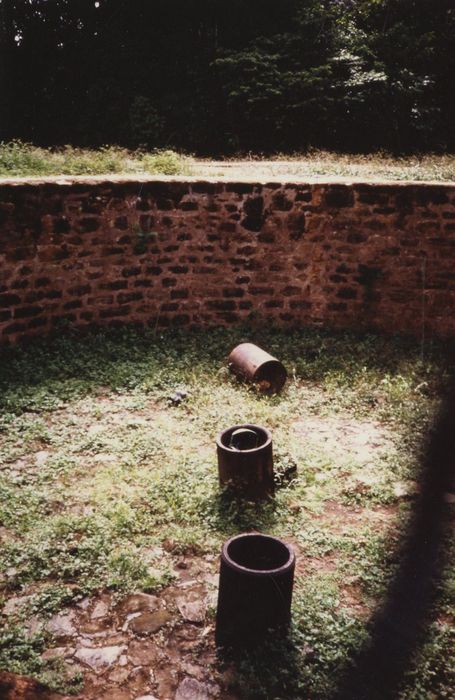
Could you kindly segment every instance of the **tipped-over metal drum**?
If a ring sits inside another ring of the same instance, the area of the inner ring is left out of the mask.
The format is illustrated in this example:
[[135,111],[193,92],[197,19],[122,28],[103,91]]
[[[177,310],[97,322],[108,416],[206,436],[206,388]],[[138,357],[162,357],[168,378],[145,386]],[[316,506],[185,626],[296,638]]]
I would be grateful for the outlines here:
[[266,393],[278,393],[283,387],[287,378],[287,371],[281,362],[277,359],[257,346],[251,343],[242,343],[233,349],[229,356],[229,366],[232,372],[238,377],[256,384],[260,390]]

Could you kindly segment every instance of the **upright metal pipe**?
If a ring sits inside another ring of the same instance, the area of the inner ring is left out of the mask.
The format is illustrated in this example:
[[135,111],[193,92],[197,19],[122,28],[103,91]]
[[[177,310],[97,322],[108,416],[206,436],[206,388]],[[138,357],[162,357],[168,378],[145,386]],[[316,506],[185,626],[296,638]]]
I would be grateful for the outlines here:
[[283,387],[287,378],[287,371],[281,362],[277,359],[257,346],[251,343],[242,343],[233,349],[229,356],[229,367],[239,378],[256,383],[261,391],[272,393],[278,393]]
[[277,538],[257,533],[244,533],[230,539],[222,546],[220,566],[220,579],[216,620],[215,638],[217,646],[228,647],[247,647],[265,638],[267,634],[282,634],[286,632],[291,618],[291,606],[295,564],[295,554],[290,546]]
[[[251,424],[233,426],[221,432],[216,440],[219,477],[221,486],[229,486],[235,491],[246,498],[255,499],[266,498],[274,493],[274,483],[272,437],[270,432],[265,428]],[[251,437],[257,436],[256,446],[251,448]],[[242,449],[242,434],[246,449]]]

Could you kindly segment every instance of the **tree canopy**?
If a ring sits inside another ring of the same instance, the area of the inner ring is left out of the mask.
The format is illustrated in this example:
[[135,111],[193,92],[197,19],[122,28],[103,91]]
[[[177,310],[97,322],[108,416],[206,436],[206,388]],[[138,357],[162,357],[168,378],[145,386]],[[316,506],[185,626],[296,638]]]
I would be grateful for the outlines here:
[[455,72],[455,8],[453,0],[227,0],[77,0],[0,0],[0,35],[2,98],[0,117],[0,140],[18,138],[45,145],[73,144],[87,146],[115,143],[134,148],[175,147],[201,154],[222,154],[251,151],[269,153],[318,147],[349,151],[389,150],[396,152],[455,150],[455,97],[452,85]]

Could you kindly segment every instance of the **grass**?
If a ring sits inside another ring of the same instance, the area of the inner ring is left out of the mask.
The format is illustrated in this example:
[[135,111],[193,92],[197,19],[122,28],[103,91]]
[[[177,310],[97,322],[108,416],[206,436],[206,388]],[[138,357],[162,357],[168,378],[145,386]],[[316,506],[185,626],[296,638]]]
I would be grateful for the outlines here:
[[159,150],[149,153],[138,151],[132,152],[116,146],[106,146],[99,149],[85,149],[68,146],[57,149],[47,149],[17,140],[0,144],[0,177],[56,176],[63,175],[75,176],[82,175],[130,174],[187,175],[191,174],[190,159],[172,150]]
[[[420,480],[420,456],[449,371],[442,346],[425,347],[425,357],[411,340],[318,331],[287,331],[237,328],[228,330],[153,333],[128,330],[80,335],[72,333],[26,347],[2,349],[0,360],[0,538],[0,596],[5,602],[17,596],[25,601],[0,627],[0,668],[31,674],[68,693],[80,688],[81,677],[69,674],[62,661],[44,660],[41,654],[53,641],[38,623],[86,598],[107,591],[119,599],[135,589],[160,594],[173,587],[177,562],[183,557],[216,557],[224,539],[248,528],[266,531],[290,541],[297,549],[298,568],[294,595],[292,636],[284,646],[267,648],[246,656],[227,682],[243,698],[330,698],[360,645],[370,636],[370,618],[384,598],[400,560],[400,547],[411,517],[415,498],[412,486]],[[273,431],[276,470],[281,476],[275,499],[258,505],[231,498],[218,489],[214,440],[220,429],[237,422],[257,422]],[[455,589],[453,559],[439,584],[439,594],[423,644],[416,651],[400,691],[399,699],[450,698],[455,683],[453,650]],[[225,367],[225,357],[235,344],[248,338],[282,358],[291,375],[281,396],[265,397],[232,379]],[[178,405],[171,399],[177,389],[184,389],[188,396]],[[361,433],[372,436],[366,450],[355,441]],[[397,483],[409,487],[404,496],[397,491]],[[29,618],[38,622],[35,631],[30,633]]]
[[344,154],[313,150],[306,153],[280,154],[270,159],[258,155],[219,161],[189,157],[169,149],[150,152],[132,151],[116,146],[106,146],[97,150],[77,148],[68,145],[62,148],[48,149],[16,140],[0,144],[0,177],[56,176],[61,175],[100,175],[117,174],[136,175],[153,174],[230,178],[245,177],[293,179],[341,177],[359,179],[455,181],[455,155],[418,154],[404,157],[395,157],[385,153],[375,153],[366,155]]
[[271,158],[252,155],[246,158],[235,158],[224,161],[198,161],[196,165],[198,174],[226,176],[233,178],[249,175],[253,177],[268,178],[323,178],[338,177],[361,180],[392,180],[415,181],[429,180],[434,181],[455,181],[455,154],[418,154],[401,157],[382,152],[367,154],[346,154],[316,150],[312,150],[305,153],[279,154]]

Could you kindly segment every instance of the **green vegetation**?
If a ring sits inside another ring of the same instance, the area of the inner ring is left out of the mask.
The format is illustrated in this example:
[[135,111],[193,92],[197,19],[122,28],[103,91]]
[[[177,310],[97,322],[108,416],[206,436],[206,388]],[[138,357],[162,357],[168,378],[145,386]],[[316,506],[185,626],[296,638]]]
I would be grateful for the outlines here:
[[380,152],[367,155],[335,153],[310,149],[307,153],[279,154],[272,159],[267,159],[256,156],[241,160],[210,161],[198,160],[193,163],[194,173],[200,175],[225,176],[236,178],[245,176],[261,178],[278,178],[290,180],[294,178],[350,178],[358,180],[409,180],[455,181],[455,156],[451,155],[422,154],[404,157],[396,157]]
[[[164,592],[173,585],[177,562],[186,557],[201,560],[217,556],[221,543],[230,535],[252,528],[274,533],[295,545],[298,561],[291,640],[282,647],[247,655],[227,682],[248,698],[329,698],[354,655],[370,633],[369,618],[382,600],[399,564],[400,547],[410,520],[420,473],[420,456],[448,371],[442,346],[419,348],[410,340],[317,331],[287,331],[237,328],[229,330],[156,332],[123,330],[80,336],[75,332],[27,347],[2,349],[0,365],[0,593],[5,603],[14,596],[25,598],[23,605],[4,617],[0,635],[0,667],[30,673],[67,692],[79,688],[80,677],[67,676],[61,661],[43,660],[41,653],[53,640],[38,624],[56,612],[105,590],[120,600],[128,591]],[[277,472],[282,476],[274,500],[258,505],[233,499],[218,489],[214,438],[223,427],[245,420],[265,425],[273,431]],[[455,685],[453,647],[454,580],[449,566],[444,574],[423,645],[418,649],[400,692],[400,699],[449,698]],[[237,342],[253,340],[282,358],[289,370],[289,382],[281,395],[268,398],[237,382],[225,369],[225,356]],[[177,389],[188,393],[180,403],[172,399]],[[30,633],[30,618],[38,627]]]
[[170,150],[159,150],[149,153],[139,151],[131,152],[115,146],[106,146],[97,150],[75,148],[68,146],[58,149],[45,149],[17,140],[6,143],[0,143],[0,177],[38,176],[79,175],[131,174],[191,175],[190,159]]
[[455,155],[426,155],[395,158],[382,152],[366,156],[356,155],[346,155],[312,150],[305,154],[279,155],[271,161],[258,157],[241,160],[209,161],[182,155],[170,150],[155,151],[150,153],[143,151],[132,151],[112,146],[96,150],[75,148],[68,146],[61,149],[47,149],[16,141],[0,144],[0,177],[54,176],[65,175],[180,175],[200,177],[239,178],[243,177],[292,179],[344,177],[365,180],[373,179],[455,181]]
[[[383,149],[396,153],[433,152],[455,152],[455,101],[452,87],[455,68],[455,13],[452,0],[285,0],[274,2],[259,0],[231,0],[228,5],[212,0],[188,0],[184,4],[165,0],[135,0],[133,13],[125,0],[102,0],[79,3],[66,0],[10,0],[0,19],[8,72],[3,83],[0,139],[19,138],[41,144],[95,146],[113,142],[129,148],[178,148],[203,156],[304,151],[309,147],[339,151],[368,153]],[[72,80],[77,66],[78,80]]]

